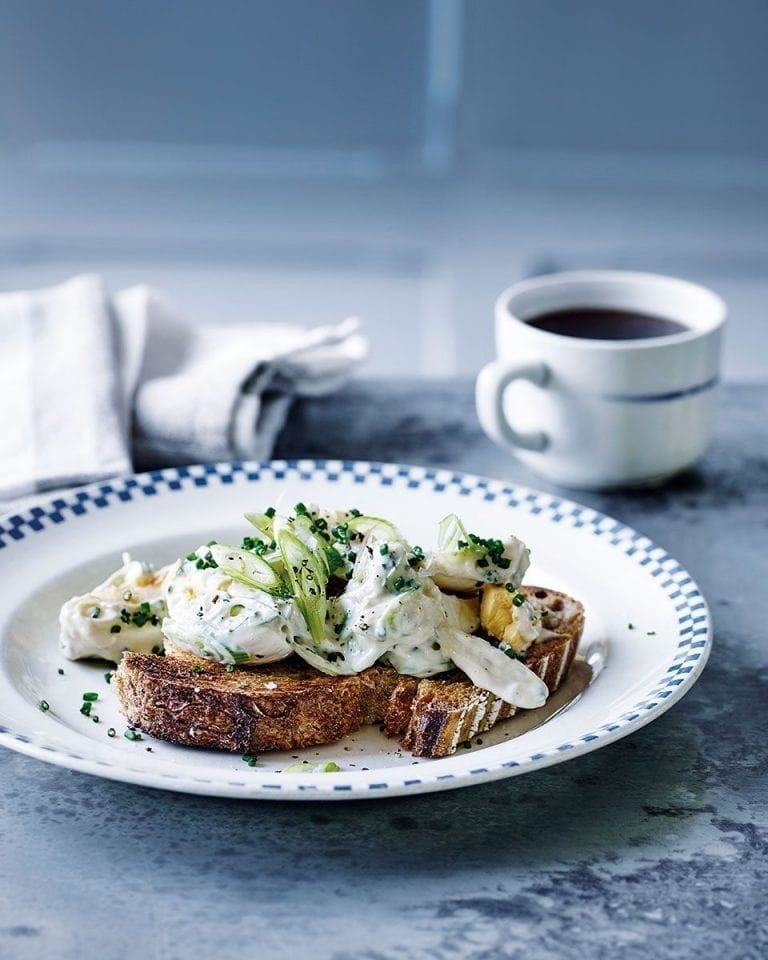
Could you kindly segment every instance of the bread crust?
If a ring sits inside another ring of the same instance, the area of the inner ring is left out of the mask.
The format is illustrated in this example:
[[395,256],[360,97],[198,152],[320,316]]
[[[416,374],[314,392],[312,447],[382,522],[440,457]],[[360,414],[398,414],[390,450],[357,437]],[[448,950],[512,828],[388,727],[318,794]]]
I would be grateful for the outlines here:
[[[375,666],[354,676],[329,676],[314,669],[296,657],[267,666],[243,666],[230,673],[219,663],[187,656],[165,656],[125,653],[112,681],[129,723],[155,737],[181,745],[245,753],[299,749],[334,742],[370,723],[383,723],[386,735],[399,738],[403,747],[419,757],[442,757],[453,753],[459,745],[514,714],[515,708],[475,685],[459,670],[422,680],[397,674],[392,668]],[[583,606],[565,594],[539,587],[525,587],[522,592],[542,609],[543,638],[528,650],[526,663],[554,693],[568,673],[584,626]]]

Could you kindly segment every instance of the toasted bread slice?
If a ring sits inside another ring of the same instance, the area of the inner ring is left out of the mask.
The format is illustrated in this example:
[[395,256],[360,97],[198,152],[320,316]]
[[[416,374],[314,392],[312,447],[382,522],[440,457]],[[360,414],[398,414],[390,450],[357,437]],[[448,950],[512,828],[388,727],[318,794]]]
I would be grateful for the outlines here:
[[201,659],[125,653],[112,681],[129,722],[155,737],[181,745],[240,752],[298,749],[333,742],[369,723],[380,722],[399,677],[392,669],[373,667],[355,676],[327,677],[295,657],[272,665],[239,667],[231,673],[218,663]]
[[[400,738],[403,746],[419,757],[442,757],[454,752],[458,745],[515,713],[515,708],[475,685],[459,670],[422,680],[400,675],[388,667],[373,667],[355,676],[327,676],[295,658],[264,666],[242,666],[230,673],[222,665],[171,651],[173,655],[163,656],[125,653],[115,675],[114,686],[129,722],[157,738],[183,745],[245,753],[297,749],[334,742],[367,724],[383,722],[387,735]],[[580,603],[554,591],[531,587],[523,589],[527,596],[546,611],[543,618],[545,637],[530,648],[526,662],[554,693],[569,670],[585,621]]]

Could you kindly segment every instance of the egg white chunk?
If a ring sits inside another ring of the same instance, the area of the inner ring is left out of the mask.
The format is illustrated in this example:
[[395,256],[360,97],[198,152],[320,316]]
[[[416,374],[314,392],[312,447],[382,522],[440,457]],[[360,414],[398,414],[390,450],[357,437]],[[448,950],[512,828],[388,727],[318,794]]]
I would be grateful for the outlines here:
[[501,566],[489,560],[486,554],[471,547],[463,549],[440,550],[428,555],[424,571],[441,589],[465,593],[475,592],[485,584],[510,585],[516,588],[520,585],[529,566],[529,552],[525,544],[513,535],[503,539],[503,551],[501,555],[505,565]]
[[59,647],[64,656],[72,660],[93,657],[119,662],[125,650],[143,653],[159,652],[164,644],[159,624],[167,613],[162,584],[169,568],[155,569],[152,565],[131,559],[129,553],[123,553],[121,567],[87,594],[73,597],[62,606],[59,619],[60,626]]

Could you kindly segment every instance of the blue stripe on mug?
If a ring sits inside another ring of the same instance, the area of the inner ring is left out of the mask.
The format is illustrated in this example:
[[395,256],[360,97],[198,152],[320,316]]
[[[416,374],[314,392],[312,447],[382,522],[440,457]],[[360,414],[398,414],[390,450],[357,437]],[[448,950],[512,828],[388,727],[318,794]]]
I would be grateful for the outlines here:
[[671,401],[695,395],[714,388],[720,379],[717,375],[709,380],[695,386],[679,390],[654,394],[603,394],[602,398],[609,401],[631,403],[650,403]]

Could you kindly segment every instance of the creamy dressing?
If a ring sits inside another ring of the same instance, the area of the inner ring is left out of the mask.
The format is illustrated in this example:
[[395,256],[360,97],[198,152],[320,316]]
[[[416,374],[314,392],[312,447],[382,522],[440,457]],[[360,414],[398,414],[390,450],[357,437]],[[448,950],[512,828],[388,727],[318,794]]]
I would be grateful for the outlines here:
[[[528,550],[518,538],[487,541],[466,533],[458,518],[448,517],[441,525],[441,549],[429,554],[409,546],[390,522],[350,513],[322,514],[316,508],[297,505],[296,516],[253,515],[258,537],[246,538],[243,549],[205,545],[160,572],[124,557],[124,566],[90,594],[67,601],[61,612],[61,647],[68,657],[101,656],[117,661],[126,649],[149,653],[164,645],[169,652],[180,651],[227,664],[266,664],[297,654],[317,669],[330,674],[356,674],[377,663],[386,663],[402,674],[425,678],[459,666],[475,684],[517,707],[539,707],[547,698],[547,688],[539,678],[514,656],[539,638],[538,614],[528,601],[512,609],[512,622],[501,649],[475,634],[480,623],[478,592],[484,584],[508,584],[515,591],[529,566]],[[325,581],[334,577],[338,595],[325,596]],[[301,592],[306,584],[314,600]],[[287,542],[292,544],[290,557],[284,551]],[[133,622],[137,610],[142,627]]]
[[129,650],[144,653],[160,652],[163,642],[160,624],[167,611],[163,591],[163,584],[169,568],[156,569],[151,565],[132,560],[128,553],[123,553],[121,567],[88,593],[71,598],[62,606],[59,619],[60,626],[59,647],[64,656],[72,660],[91,657],[119,662],[124,651]]
[[292,599],[276,598],[264,591],[251,588],[234,580],[205,559],[211,554],[206,546],[177,562],[167,578],[165,592],[168,614],[162,625],[162,632],[168,647],[227,664],[240,663],[270,663],[287,657],[293,652],[292,643],[295,637],[307,634],[306,626]]
[[358,673],[382,659],[401,673],[419,677],[429,676],[451,669],[453,665],[443,646],[444,636],[456,630],[473,631],[479,624],[478,602],[442,594],[431,580],[409,565],[407,548],[403,543],[380,541],[368,536],[360,547],[352,576],[341,596],[329,602],[330,629],[321,644],[297,643],[297,652],[317,668],[327,672],[346,674]]

